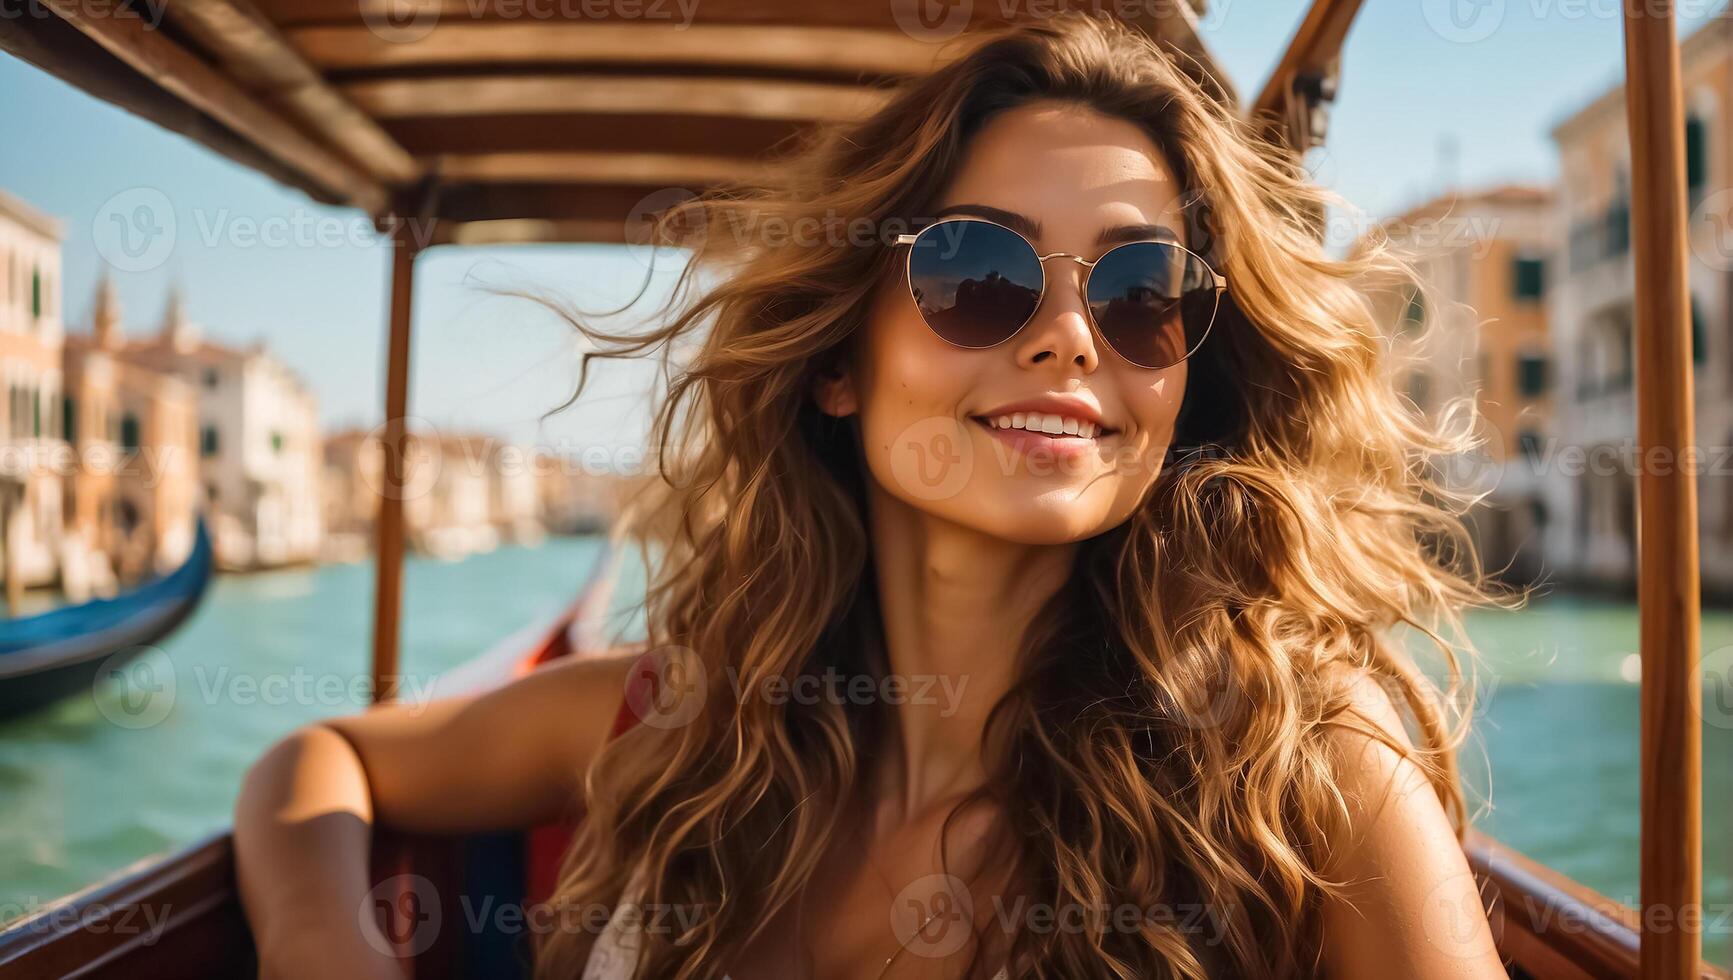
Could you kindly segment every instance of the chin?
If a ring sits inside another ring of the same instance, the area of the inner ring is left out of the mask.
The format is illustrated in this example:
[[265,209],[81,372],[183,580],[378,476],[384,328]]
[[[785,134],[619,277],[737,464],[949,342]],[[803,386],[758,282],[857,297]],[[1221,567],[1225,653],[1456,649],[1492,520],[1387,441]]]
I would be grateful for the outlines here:
[[1073,543],[1099,535],[1122,523],[1127,515],[1117,513],[1111,495],[1098,486],[1086,492],[1070,485],[1039,492],[1011,493],[1008,486],[997,492],[963,494],[955,501],[957,520],[977,531],[1008,542],[1027,545],[1055,545]]

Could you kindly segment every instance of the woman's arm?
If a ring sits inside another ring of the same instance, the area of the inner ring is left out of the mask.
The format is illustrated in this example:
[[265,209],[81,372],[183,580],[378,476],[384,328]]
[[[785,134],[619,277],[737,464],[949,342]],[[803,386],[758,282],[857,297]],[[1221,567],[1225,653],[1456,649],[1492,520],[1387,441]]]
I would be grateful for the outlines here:
[[247,772],[236,807],[235,842],[240,889],[259,953],[262,977],[402,978],[398,965],[362,932],[362,907],[370,889],[368,857],[373,823],[420,832],[463,832],[527,826],[559,817],[576,799],[585,770],[604,744],[620,705],[631,656],[553,663],[494,691],[414,705],[396,705],[306,726],[278,742]]
[[[1324,962],[1330,980],[1378,980],[1394,976],[1424,980],[1506,979],[1470,867],[1441,803],[1418,766],[1383,743],[1360,733],[1339,729],[1334,736],[1341,761],[1341,787],[1349,804],[1351,838],[1340,847],[1329,873],[1352,883],[1347,901],[1331,902],[1324,912]],[[1363,714],[1403,746],[1412,746],[1387,693],[1368,677],[1354,685],[1355,702]]]

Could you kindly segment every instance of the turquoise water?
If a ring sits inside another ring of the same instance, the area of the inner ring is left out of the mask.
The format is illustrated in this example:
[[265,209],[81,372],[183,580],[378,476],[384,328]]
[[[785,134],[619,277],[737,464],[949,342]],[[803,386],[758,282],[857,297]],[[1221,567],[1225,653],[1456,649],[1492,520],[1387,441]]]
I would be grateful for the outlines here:
[[[263,748],[301,723],[361,709],[366,703],[373,580],[370,563],[218,578],[195,616],[162,646],[174,676],[171,689],[161,678],[106,684],[96,697],[73,697],[46,712],[0,726],[0,919],[14,918],[146,856],[194,841],[228,826],[239,776]],[[506,549],[455,563],[411,559],[406,567],[403,661],[404,685],[438,690],[438,674],[478,655],[506,636],[557,613],[575,594],[601,547],[596,539],[554,538],[536,549]],[[128,702],[127,688],[173,692],[144,702]],[[166,665],[159,655],[148,655],[130,670],[146,671]]]
[[[1476,733],[1462,754],[1465,780],[1491,802],[1476,824],[1503,842],[1615,899],[1635,906],[1638,897],[1639,753],[1639,702],[1634,655],[1639,646],[1637,609],[1631,604],[1549,597],[1521,612],[1479,614],[1468,625],[1484,659],[1483,703],[1476,711]],[[1733,801],[1733,707],[1725,684],[1733,658],[1733,612],[1711,611],[1704,614],[1701,643],[1705,665],[1714,671],[1706,680],[1702,725],[1704,757],[1704,900],[1712,930],[1705,938],[1705,954],[1722,965],[1733,961],[1733,940],[1727,929],[1733,914],[1733,855],[1726,816]]]
[[[173,693],[135,704],[113,684],[94,697],[73,698],[46,713],[0,727],[0,920],[13,918],[149,855],[188,843],[227,826],[238,776],[263,747],[301,722],[358,709],[364,702],[372,584],[370,565],[357,565],[219,579],[194,619],[141,666],[173,674],[172,687],[159,677],[149,689]],[[1637,648],[1637,611],[1627,604],[1553,598],[1522,612],[1477,614],[1469,625],[1486,661],[1474,740],[1463,754],[1470,787],[1492,801],[1477,823],[1504,842],[1612,897],[1634,904],[1637,894],[1638,700],[1629,657]],[[601,550],[594,539],[553,539],[537,549],[506,549],[456,564],[414,560],[407,566],[404,663],[407,684],[439,691],[439,676],[524,626],[553,615],[571,598]],[[1704,712],[1706,899],[1712,910],[1733,907],[1726,814],[1733,790],[1733,706]],[[1706,614],[1702,647],[1707,654],[1733,648],[1733,613]],[[1732,959],[1725,925],[1705,946],[1720,963]]]

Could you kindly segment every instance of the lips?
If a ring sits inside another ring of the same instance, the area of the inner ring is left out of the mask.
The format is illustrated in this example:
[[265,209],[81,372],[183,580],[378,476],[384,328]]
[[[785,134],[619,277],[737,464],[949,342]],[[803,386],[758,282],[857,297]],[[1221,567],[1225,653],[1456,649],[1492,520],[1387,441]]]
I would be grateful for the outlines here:
[[[980,417],[971,417],[971,421],[980,426],[994,439],[1009,448],[1015,455],[1023,458],[1031,468],[1030,472],[1037,475],[1075,472],[1069,468],[1099,454],[1103,440],[1108,433],[1099,431],[1093,436],[1060,432],[1056,434],[1013,427],[997,427],[992,420]],[[1062,467],[1057,471],[1049,469],[1053,464]]]
[[1119,430],[1107,424],[1093,398],[1086,394],[1051,392],[1002,404],[971,416],[990,429],[1024,431],[1058,439],[1069,436],[1089,439],[1114,434]]

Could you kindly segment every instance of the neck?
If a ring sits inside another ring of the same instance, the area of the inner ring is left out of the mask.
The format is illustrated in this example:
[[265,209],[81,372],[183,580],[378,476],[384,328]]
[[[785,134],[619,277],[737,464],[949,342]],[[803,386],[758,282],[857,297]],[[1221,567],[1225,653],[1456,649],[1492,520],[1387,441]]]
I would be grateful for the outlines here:
[[926,514],[874,487],[869,505],[869,519],[890,675],[900,686],[901,702],[889,705],[892,719],[874,756],[882,761],[874,773],[880,800],[897,805],[905,819],[978,788],[985,779],[983,736],[988,715],[1016,680],[1021,642],[1038,609],[1068,578],[1077,544],[1029,545],[1005,541]]

